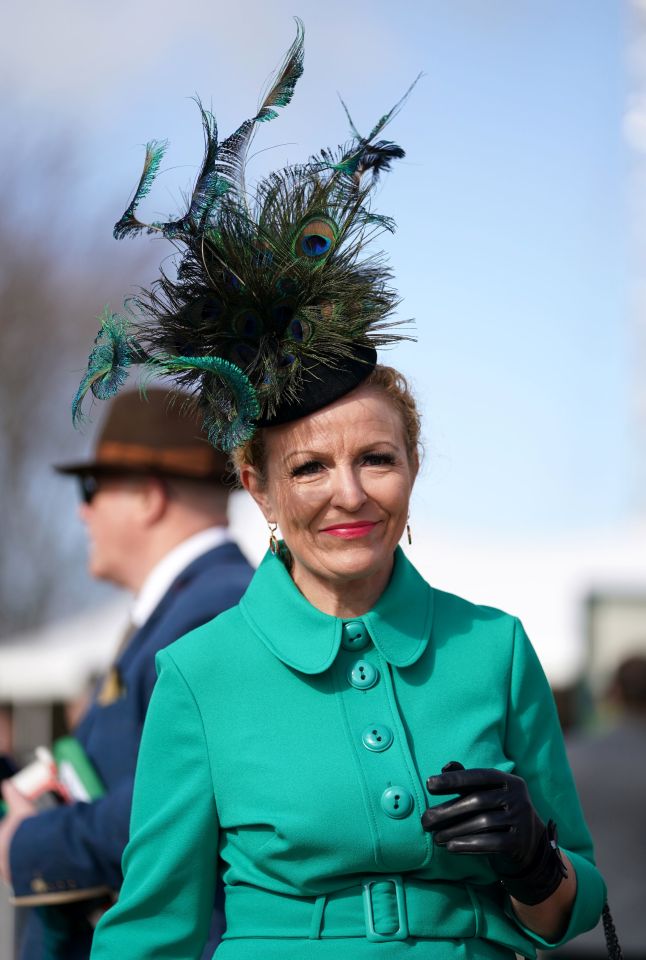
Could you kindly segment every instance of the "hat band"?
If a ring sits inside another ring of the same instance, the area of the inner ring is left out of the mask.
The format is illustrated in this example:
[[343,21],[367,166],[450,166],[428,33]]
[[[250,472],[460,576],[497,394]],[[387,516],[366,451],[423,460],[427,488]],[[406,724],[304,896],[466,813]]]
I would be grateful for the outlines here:
[[196,476],[203,476],[207,474],[222,473],[221,467],[209,446],[198,448],[177,447],[173,448],[155,449],[141,445],[111,441],[99,444],[96,456],[98,465],[106,466],[154,469]]

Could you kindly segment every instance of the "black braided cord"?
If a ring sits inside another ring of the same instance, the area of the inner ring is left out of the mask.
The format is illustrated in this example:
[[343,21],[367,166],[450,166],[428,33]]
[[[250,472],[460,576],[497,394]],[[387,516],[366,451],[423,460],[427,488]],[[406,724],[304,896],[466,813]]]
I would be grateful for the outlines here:
[[602,920],[604,933],[609,960],[623,960],[623,955],[607,901],[603,907],[602,916]]

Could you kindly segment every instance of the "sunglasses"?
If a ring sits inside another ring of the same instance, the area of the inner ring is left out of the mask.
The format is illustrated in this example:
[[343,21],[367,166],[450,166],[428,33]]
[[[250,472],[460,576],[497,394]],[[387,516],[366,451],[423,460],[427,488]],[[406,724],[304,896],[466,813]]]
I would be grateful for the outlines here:
[[[107,481],[113,483],[115,479],[124,482],[131,482],[139,478],[129,475],[111,474],[100,477],[90,473],[86,473],[77,476],[79,487],[80,496],[83,503],[87,505],[91,504],[97,493],[102,489]],[[163,486],[167,496],[171,496],[171,492],[163,477],[155,477]]]
[[99,481],[97,477],[91,474],[82,474],[77,477],[79,485],[79,489],[82,502],[88,505],[91,504],[100,487]]

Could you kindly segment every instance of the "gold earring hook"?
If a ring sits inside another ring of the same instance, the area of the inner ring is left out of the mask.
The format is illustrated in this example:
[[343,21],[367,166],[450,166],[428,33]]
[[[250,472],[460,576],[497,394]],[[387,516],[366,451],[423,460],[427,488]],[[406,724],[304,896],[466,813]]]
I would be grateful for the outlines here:
[[272,521],[267,521],[270,534],[269,541],[269,548],[271,552],[274,556],[278,553],[279,545],[278,540],[275,536],[278,525],[277,523]]

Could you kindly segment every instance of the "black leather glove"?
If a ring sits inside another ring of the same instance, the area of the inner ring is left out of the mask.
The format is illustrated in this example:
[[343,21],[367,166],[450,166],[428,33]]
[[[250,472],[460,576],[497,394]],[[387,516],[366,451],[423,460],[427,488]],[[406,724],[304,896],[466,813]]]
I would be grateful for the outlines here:
[[532,905],[542,902],[554,892],[567,872],[557,848],[555,824],[550,820],[546,826],[534,810],[524,779],[495,769],[466,769],[455,760],[443,767],[441,774],[427,778],[427,790],[431,795],[458,794],[458,798],[426,810],[422,817],[422,828],[435,833],[435,842],[453,853],[487,855],[492,867],[510,895],[522,903]]

